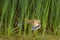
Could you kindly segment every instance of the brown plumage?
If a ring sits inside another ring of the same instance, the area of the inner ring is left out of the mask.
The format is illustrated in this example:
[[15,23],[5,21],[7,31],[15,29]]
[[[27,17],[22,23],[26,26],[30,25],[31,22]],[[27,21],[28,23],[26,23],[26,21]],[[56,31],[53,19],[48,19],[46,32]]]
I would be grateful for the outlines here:
[[32,30],[36,30],[40,28],[41,27],[41,23],[40,20],[35,19],[33,20],[27,20],[26,19],[27,23],[32,24]]

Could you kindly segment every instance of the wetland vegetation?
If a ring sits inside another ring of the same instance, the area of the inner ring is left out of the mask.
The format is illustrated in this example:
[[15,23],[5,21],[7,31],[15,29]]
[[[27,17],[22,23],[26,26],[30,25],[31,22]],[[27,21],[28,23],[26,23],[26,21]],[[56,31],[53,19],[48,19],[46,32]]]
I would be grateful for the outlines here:
[[[0,0],[0,40],[60,40],[60,0]],[[32,25],[26,24],[28,23],[24,20],[27,19],[33,19],[31,20],[35,19],[35,18],[41,21],[41,28],[38,30],[34,31],[34,35],[31,31],[31,29]],[[24,25],[20,26],[17,25],[20,23],[24,23]]]

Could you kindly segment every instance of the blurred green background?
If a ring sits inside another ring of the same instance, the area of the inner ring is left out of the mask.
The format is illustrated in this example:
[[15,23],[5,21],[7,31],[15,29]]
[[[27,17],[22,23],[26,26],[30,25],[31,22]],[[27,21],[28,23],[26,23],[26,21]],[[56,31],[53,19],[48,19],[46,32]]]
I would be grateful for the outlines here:
[[[44,37],[46,33],[48,36],[49,34],[52,35],[57,35],[55,36],[60,35],[60,0],[0,0],[0,35],[6,35],[10,37],[11,36],[19,35],[17,36],[23,35],[21,34],[28,36],[26,35],[34,35],[35,34],[36,37],[39,35]],[[35,18],[41,21],[41,25],[42,25],[40,29],[35,31],[35,32],[36,33],[32,34],[31,29],[31,25],[28,25],[25,20],[26,19],[35,19]],[[22,23],[23,22],[24,23],[23,28],[20,26],[18,26],[18,23]],[[24,31],[23,32],[23,30],[24,30]]]

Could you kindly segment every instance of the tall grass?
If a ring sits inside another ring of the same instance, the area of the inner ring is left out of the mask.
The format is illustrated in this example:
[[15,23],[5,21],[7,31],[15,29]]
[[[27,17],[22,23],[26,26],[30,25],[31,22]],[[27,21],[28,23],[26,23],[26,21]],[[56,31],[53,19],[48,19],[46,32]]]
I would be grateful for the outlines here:
[[[2,25],[4,24],[3,21],[4,16],[7,10],[8,2],[10,1],[6,0],[5,1],[5,2],[2,9],[2,14],[0,24],[0,30],[3,26]],[[1,34],[1,29],[0,32]]]
[[[41,21],[41,28],[40,29],[35,31],[36,36],[38,35],[36,34],[41,34],[41,32],[43,36],[48,32],[50,31],[47,31],[48,29],[51,30],[51,33],[58,34],[60,33],[60,28],[59,30],[60,26],[60,17],[59,19],[60,15],[60,2],[59,4],[60,1],[58,0],[5,0],[3,1],[4,3],[2,7],[4,7],[2,9],[2,13],[0,15],[0,19],[1,17],[0,22],[0,32],[2,35],[2,29],[4,33],[4,34],[8,35],[8,36],[16,34],[20,35],[23,34],[32,34],[31,27],[32,29],[32,25],[28,24],[27,23],[25,20],[25,19],[29,20],[27,19],[33,19],[31,20],[36,19],[37,19]],[[22,26],[18,26],[18,24],[22,24],[23,25]],[[48,23],[49,21],[49,25]],[[23,24],[21,23],[25,23]],[[25,27],[23,28],[21,27]],[[24,29],[24,31],[22,30]],[[53,32],[52,33],[52,31],[53,31]]]
[[51,19],[50,25],[53,29],[55,34],[57,33],[58,29],[59,27],[60,29],[59,24],[60,26],[60,22],[59,19],[60,21],[59,15],[60,15],[59,11],[60,9],[60,5],[59,7],[60,3],[59,4],[60,1],[58,0],[59,1],[54,0],[56,1],[52,1],[52,6],[51,10],[50,21]]
[[46,27],[48,19],[49,8],[50,4],[50,0],[44,1],[46,0],[42,1],[44,2],[42,6],[42,21],[43,33],[43,37],[46,31]]
[[12,3],[13,1],[11,11],[9,19],[8,31],[8,35],[10,35],[13,27],[13,24],[12,24],[14,20],[14,15],[16,7],[16,4],[17,0],[16,1],[16,2],[13,0]]

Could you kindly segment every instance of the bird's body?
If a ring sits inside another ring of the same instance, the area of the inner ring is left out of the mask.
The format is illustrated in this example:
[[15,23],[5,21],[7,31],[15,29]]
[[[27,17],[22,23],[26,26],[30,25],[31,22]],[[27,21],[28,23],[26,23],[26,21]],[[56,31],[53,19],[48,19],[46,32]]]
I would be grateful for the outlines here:
[[[32,24],[32,30],[35,31],[33,30],[37,30],[41,27],[41,23],[40,20],[35,19],[33,20],[27,20],[25,21],[29,24]],[[24,23],[19,23],[18,26],[20,26],[24,25]]]
[[[35,36],[35,30],[37,30],[41,27],[41,23],[40,20],[36,19],[32,20],[27,19],[29,20],[25,20],[27,24],[32,24],[32,28],[31,29],[33,36]],[[22,27],[22,31],[24,31],[24,22],[20,23],[17,25]]]
[[27,20],[27,23],[32,24],[32,30],[36,30],[40,28],[41,26],[40,20],[35,19],[33,20]]
[[32,29],[31,27],[32,31],[31,29],[33,35],[31,36],[35,36],[35,31],[39,29],[41,27],[41,23],[40,20],[35,19],[33,20],[27,20],[27,23],[32,24]]

